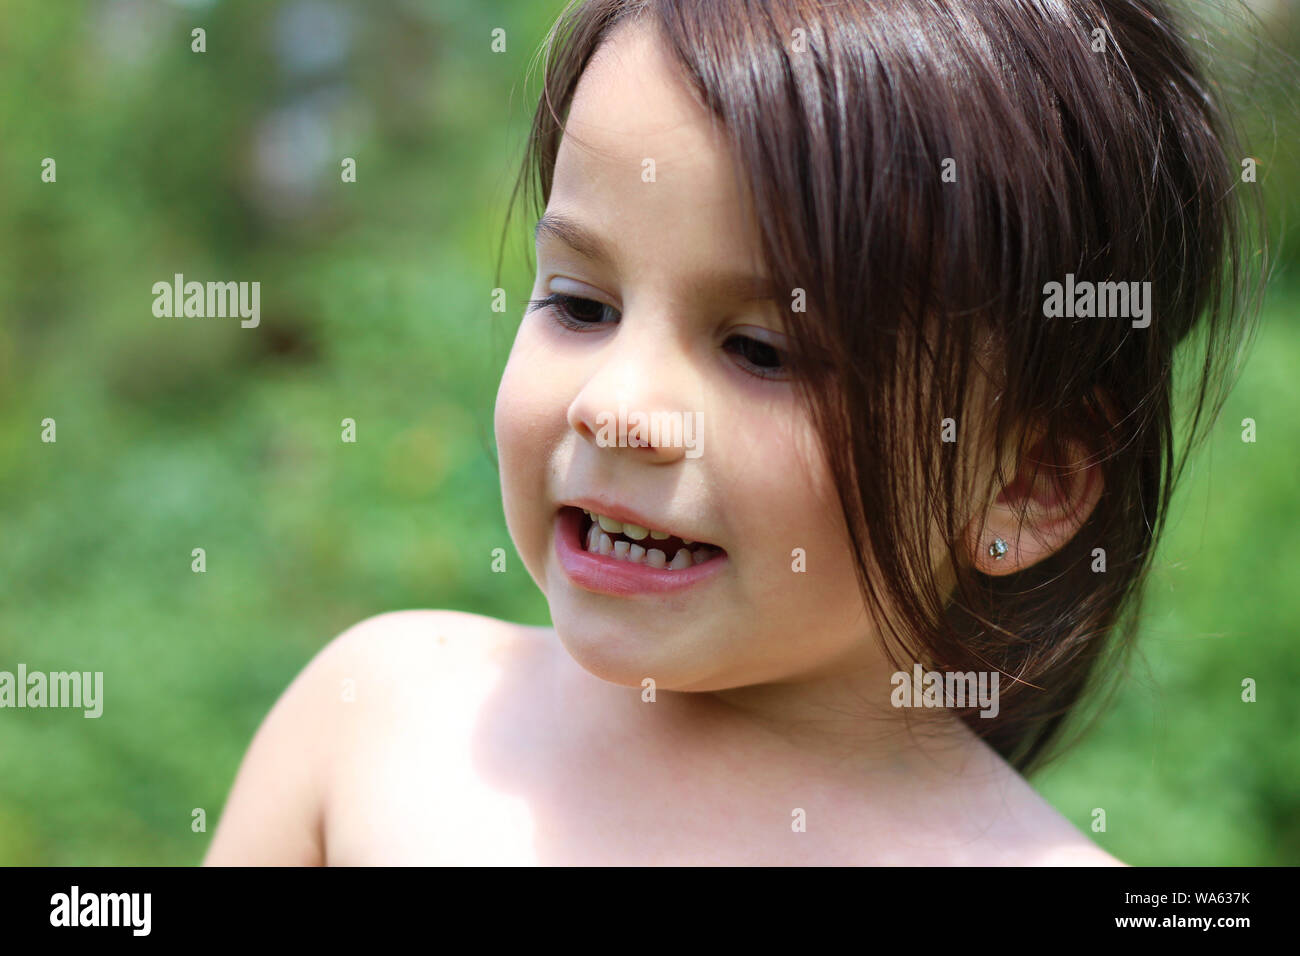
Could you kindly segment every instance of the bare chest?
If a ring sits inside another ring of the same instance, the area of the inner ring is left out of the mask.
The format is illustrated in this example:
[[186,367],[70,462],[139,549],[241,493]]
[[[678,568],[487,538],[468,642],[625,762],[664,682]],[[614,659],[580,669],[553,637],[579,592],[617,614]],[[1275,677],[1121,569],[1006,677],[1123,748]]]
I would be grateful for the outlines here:
[[324,832],[327,863],[334,865],[966,865],[1020,862],[1041,822],[1027,804],[993,789],[916,784],[831,773],[817,762],[733,732],[683,701],[645,704],[636,690],[594,681],[557,681],[535,660],[520,659],[510,668],[470,668],[434,688],[414,686],[360,712],[326,784]]
[[[593,712],[611,700],[558,702],[539,710],[519,688],[461,685],[455,700],[427,701],[421,707],[397,701],[382,718],[388,733],[363,728],[329,783],[325,824],[327,862],[334,865],[790,865],[862,863],[896,831],[884,815],[863,811],[862,801],[825,778],[784,767],[739,741],[715,740],[706,749],[637,712]],[[629,706],[645,706],[628,690]]]

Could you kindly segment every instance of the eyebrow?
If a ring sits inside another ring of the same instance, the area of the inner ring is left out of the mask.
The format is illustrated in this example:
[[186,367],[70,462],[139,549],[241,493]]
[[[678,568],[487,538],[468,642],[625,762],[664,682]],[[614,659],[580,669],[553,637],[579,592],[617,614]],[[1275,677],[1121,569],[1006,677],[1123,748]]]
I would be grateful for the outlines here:
[[534,230],[535,242],[539,242],[545,237],[553,238],[565,244],[584,257],[598,262],[613,263],[614,257],[605,241],[574,220],[566,216],[548,211],[544,213],[537,223]]
[[[535,243],[540,243],[543,238],[553,238],[589,260],[612,265],[616,259],[609,243],[570,217],[547,210],[539,219],[534,229]],[[688,284],[702,288],[709,287],[726,297],[739,301],[753,301],[777,298],[776,291],[770,279],[738,273],[712,274]]]

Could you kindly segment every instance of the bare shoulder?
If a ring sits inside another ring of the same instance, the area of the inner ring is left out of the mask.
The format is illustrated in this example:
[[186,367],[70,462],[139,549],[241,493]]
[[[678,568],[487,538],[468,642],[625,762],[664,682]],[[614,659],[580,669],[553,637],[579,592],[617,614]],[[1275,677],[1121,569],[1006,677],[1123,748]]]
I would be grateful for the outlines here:
[[264,718],[245,754],[204,862],[210,865],[311,865],[329,862],[330,811],[349,775],[366,769],[366,758],[409,746],[415,734],[465,717],[467,695],[479,691],[498,664],[518,653],[545,648],[544,631],[467,613],[444,610],[412,610],[386,613],[363,620],[334,637],[305,665]]
[[1049,866],[1129,866],[1123,862],[1081,836],[1077,843],[1054,846],[1046,850],[1034,861],[1034,865]]
[[1127,865],[1102,849],[1053,805],[1020,773],[983,741],[977,741],[969,764],[965,787],[970,796],[969,808],[978,822],[979,845],[985,848],[976,855],[985,864],[1020,866],[1123,866]]
[[481,666],[500,655],[541,645],[546,629],[529,627],[481,615],[451,610],[404,610],[385,613],[363,620],[340,634],[321,651],[321,658],[329,658],[329,669],[354,673],[360,678],[401,680],[408,676],[408,666],[435,665],[439,669]]
[[1023,778],[1016,774],[1016,778],[1024,791],[1020,797],[1018,818],[1022,826],[1021,839],[1016,841],[1016,854],[1011,861],[1016,865],[1041,866],[1122,866],[1126,865],[1099,847]]
[[1022,818],[1024,822],[1024,838],[1015,861],[1017,865],[1042,866],[1122,866],[1126,865],[1098,846],[1040,794],[1024,778],[1019,778],[1027,792]]
[[336,637],[320,654],[319,682],[333,690],[333,715],[323,715],[325,724],[337,730],[334,763],[348,772],[354,769],[357,755],[383,746],[384,741],[412,742],[420,735],[424,744],[434,732],[444,737],[448,730],[474,718],[479,703],[506,667],[519,665],[520,658],[546,651],[545,630],[474,614],[448,610],[409,610],[385,613],[362,621]]
[[543,673],[554,659],[548,630],[455,611],[398,611],[366,619],[337,637],[322,654],[332,659],[322,679],[333,691],[332,712],[320,721],[333,741],[322,783],[322,844],[325,863],[347,865],[439,863],[455,858],[457,844],[474,813],[491,817],[483,830],[527,829],[515,807],[499,804],[483,786],[484,764],[496,751],[498,738],[520,739],[514,711],[501,703],[528,699],[529,694],[507,686],[512,675]]
[[1035,790],[1034,795],[1039,804],[1037,811],[1027,816],[1026,839],[1015,861],[1015,865],[1062,867],[1128,866],[1097,845]]

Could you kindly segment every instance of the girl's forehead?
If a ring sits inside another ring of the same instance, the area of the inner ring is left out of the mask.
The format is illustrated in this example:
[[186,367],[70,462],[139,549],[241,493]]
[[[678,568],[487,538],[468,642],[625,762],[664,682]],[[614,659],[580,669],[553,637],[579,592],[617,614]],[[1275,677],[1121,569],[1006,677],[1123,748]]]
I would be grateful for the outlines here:
[[[632,23],[615,32],[598,50],[579,80],[566,122],[557,163],[566,158],[580,162],[588,173],[595,167],[613,166],[638,172],[635,182],[651,185],[669,183],[675,188],[697,184],[718,192],[716,187],[731,180],[731,154],[724,134],[707,110],[696,99],[652,29]],[[640,174],[648,159],[654,161],[653,176]]]
[[630,248],[640,241],[661,244],[670,237],[680,255],[688,258],[705,250],[696,247],[708,244],[708,259],[750,266],[754,260],[752,208],[738,179],[731,146],[709,112],[695,98],[651,29],[632,23],[618,30],[602,45],[581,76],[565,125],[552,182],[551,205],[566,208],[602,232],[614,229]]

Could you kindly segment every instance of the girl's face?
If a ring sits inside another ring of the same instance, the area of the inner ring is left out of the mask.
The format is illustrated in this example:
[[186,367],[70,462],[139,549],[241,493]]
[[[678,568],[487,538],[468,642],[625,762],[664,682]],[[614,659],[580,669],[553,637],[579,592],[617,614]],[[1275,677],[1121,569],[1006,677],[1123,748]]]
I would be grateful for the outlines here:
[[[752,209],[732,177],[729,153],[648,30],[631,25],[607,41],[586,69],[572,105],[545,217],[565,227],[539,229],[534,301],[559,293],[582,301],[529,309],[523,317],[497,396],[495,423],[507,525],[527,569],[547,597],[557,634],[568,652],[590,673],[625,686],[653,677],[659,689],[700,691],[815,678],[881,662],[860,595],[829,475],[807,417],[781,370],[784,310],[791,307],[793,290],[764,289]],[[636,521],[627,545],[629,557],[661,541],[640,528],[672,533],[664,559],[671,564],[678,538],[707,543],[725,552],[688,569],[662,569],[586,552],[584,509]],[[683,423],[680,441],[665,428],[653,447],[618,438],[620,417],[631,431],[638,414]]]

